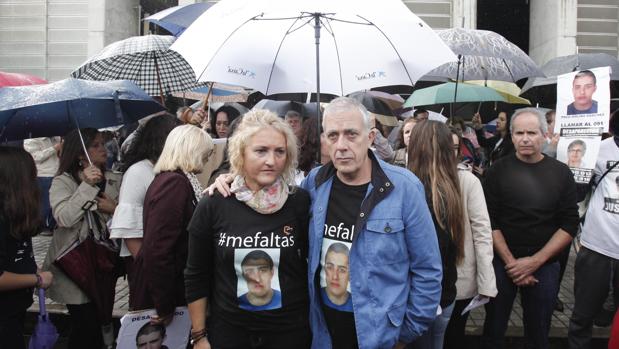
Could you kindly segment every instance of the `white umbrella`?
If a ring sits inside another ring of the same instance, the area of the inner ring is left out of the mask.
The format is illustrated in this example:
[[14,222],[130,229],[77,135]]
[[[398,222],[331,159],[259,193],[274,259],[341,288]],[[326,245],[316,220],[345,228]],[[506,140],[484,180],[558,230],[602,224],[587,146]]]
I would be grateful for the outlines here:
[[415,15],[399,0],[337,0],[222,0],[207,11],[189,27],[171,48],[181,54],[193,68],[199,81],[213,81],[242,86],[260,91],[266,95],[295,92],[320,92],[339,95],[386,85],[413,85],[418,78],[439,65],[456,60],[455,56],[429,26]]

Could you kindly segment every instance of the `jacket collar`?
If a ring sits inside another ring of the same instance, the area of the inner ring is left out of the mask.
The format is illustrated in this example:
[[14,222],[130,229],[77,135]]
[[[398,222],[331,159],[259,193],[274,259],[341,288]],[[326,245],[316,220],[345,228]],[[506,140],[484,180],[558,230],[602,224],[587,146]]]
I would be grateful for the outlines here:
[[[368,157],[371,161],[372,165],[371,176],[371,183],[373,188],[383,188],[380,192],[386,195],[393,190],[393,184],[384,172],[380,162],[372,150],[368,150]],[[325,183],[329,179],[336,175],[337,170],[331,161],[320,168],[315,178],[315,186],[316,188]]]

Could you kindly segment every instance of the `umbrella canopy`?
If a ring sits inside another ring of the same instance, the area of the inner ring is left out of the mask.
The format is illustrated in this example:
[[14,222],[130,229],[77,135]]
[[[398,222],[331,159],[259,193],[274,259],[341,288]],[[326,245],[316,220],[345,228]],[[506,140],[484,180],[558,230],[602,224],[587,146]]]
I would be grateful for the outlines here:
[[465,81],[465,83],[488,87],[489,87],[497,91],[500,95],[504,97],[507,103],[512,104],[522,104],[531,105],[530,101],[524,98],[518,96],[521,91],[519,87],[515,84],[510,82],[493,80],[468,80],[470,81]]
[[591,69],[599,67],[611,66],[611,72],[610,78],[615,81],[619,81],[619,61],[616,57],[603,53],[583,53],[579,54],[557,57],[544,64],[541,68],[546,77],[537,77],[529,78],[523,87],[521,95],[532,100],[554,108],[556,101],[556,92],[557,76],[579,70]]
[[[412,95],[405,102],[404,107],[413,107],[438,104],[450,103],[454,103],[454,94],[456,87],[456,83],[450,82],[414,91]],[[497,101],[505,101],[505,98],[492,88],[464,83],[458,84],[458,93],[456,102],[474,102]]]
[[308,117],[316,114],[316,110],[315,103],[303,103],[292,101],[283,101],[266,99],[261,99],[257,104],[256,103],[252,109],[264,109],[269,110],[275,113],[279,116],[284,117],[286,113],[290,110],[296,111],[303,117]]
[[78,68],[71,73],[72,77],[89,80],[129,80],[133,81],[147,92],[150,96],[161,96],[168,95],[173,92],[190,90],[196,87],[196,81],[193,71],[186,61],[176,52],[168,49],[177,38],[171,36],[148,35],[131,37],[127,39],[115,42],[105,47],[98,53],[90,58]]
[[30,75],[24,74],[4,72],[0,72],[0,87],[19,86],[45,84],[48,82],[41,78]]
[[38,137],[46,137],[64,135],[71,129],[88,127],[101,128],[134,122],[145,116],[164,110],[163,106],[157,103],[141,89],[130,81],[110,81],[102,82],[73,79],[67,79],[44,85],[39,85],[16,87],[9,87],[0,89],[0,137],[1,141],[10,140],[17,140]]
[[406,100],[397,94],[391,94],[386,92],[380,91],[368,91],[369,94],[374,97],[379,99],[387,104],[392,111],[396,109],[401,108],[405,101]]
[[[399,0],[387,0],[379,2],[368,0],[223,0],[208,10],[189,27],[171,48],[182,54],[192,67],[199,81],[213,81],[248,87],[262,92],[266,95],[295,92],[324,92],[340,96],[377,86],[404,84],[411,85],[422,75],[439,65],[457,59],[430,27],[415,15]],[[418,47],[422,47],[432,55],[418,55]],[[208,32],[208,40],[203,39]]]
[[394,115],[389,105],[369,92],[356,92],[349,95],[351,98],[355,99],[361,103],[381,124],[388,126],[398,126],[398,120]]
[[55,327],[51,321],[46,311],[45,298],[45,291],[41,288],[38,289],[39,310],[38,321],[30,338],[29,349],[53,349],[59,335]]
[[191,4],[175,6],[156,13],[148,17],[144,18],[144,21],[150,22],[163,28],[170,32],[173,35],[177,37],[184,32],[185,29],[191,25],[198,17],[213,5],[210,3],[200,2]]
[[214,84],[212,83],[207,85],[201,86],[191,91],[181,92],[176,92],[172,94],[175,97],[192,99],[197,100],[201,100],[208,98],[208,102],[246,102],[249,96],[248,91],[241,87],[222,84]]
[[497,80],[515,82],[523,78],[535,76],[544,76],[544,74],[525,52],[502,36],[492,31],[456,28],[444,30],[438,30],[437,33],[453,51],[460,57],[458,62],[451,62],[443,65],[431,71],[420,80],[438,81],[455,80]]

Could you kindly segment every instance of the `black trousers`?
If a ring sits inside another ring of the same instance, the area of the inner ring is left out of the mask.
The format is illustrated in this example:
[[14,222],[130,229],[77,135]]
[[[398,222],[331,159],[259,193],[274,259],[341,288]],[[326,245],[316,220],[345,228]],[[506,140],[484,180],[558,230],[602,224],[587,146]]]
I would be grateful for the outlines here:
[[26,348],[24,340],[24,323],[26,311],[24,311],[8,317],[0,316],[0,349],[24,349]]
[[466,323],[471,312],[468,312],[463,315],[461,313],[467,305],[471,302],[472,298],[461,300],[456,301],[445,335],[444,349],[451,349],[464,348],[467,341],[465,334]]
[[570,349],[585,348],[590,348],[593,322],[596,316],[600,311],[608,295],[611,282],[614,284],[614,293],[615,305],[619,300],[619,294],[617,285],[619,281],[619,261],[591,250],[583,246],[578,253],[575,264],[575,269],[574,294],[575,302],[574,307],[570,321],[568,333],[568,343]]
[[208,328],[208,335],[210,344],[213,349],[288,349],[292,348],[297,349],[306,349],[310,348],[311,342],[311,333],[308,326],[297,330],[281,331],[268,332],[260,331],[252,331],[230,325],[221,321],[209,321]]
[[68,345],[68,349],[100,348],[103,344],[101,325],[99,321],[95,305],[92,303],[85,303],[87,304],[74,305],[66,304],[67,308],[69,312],[72,329],[69,338]]

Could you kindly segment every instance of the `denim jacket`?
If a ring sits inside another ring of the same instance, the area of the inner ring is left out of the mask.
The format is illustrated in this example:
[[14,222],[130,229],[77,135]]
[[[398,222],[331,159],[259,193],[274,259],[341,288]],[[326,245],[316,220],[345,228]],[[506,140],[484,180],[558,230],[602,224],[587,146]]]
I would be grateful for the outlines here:
[[[350,283],[358,344],[360,349],[391,348],[399,341],[409,343],[421,335],[435,318],[441,294],[441,259],[435,230],[426,201],[422,184],[410,171],[383,162],[369,152],[372,163],[372,179],[355,225],[356,229],[350,256]],[[301,186],[310,192],[312,203],[312,215],[309,232],[309,263],[310,323],[313,333],[312,349],[328,349],[332,347],[330,337],[321,307],[321,301],[316,274],[319,273],[322,242],[330,192],[336,170],[331,163],[312,170]]]

